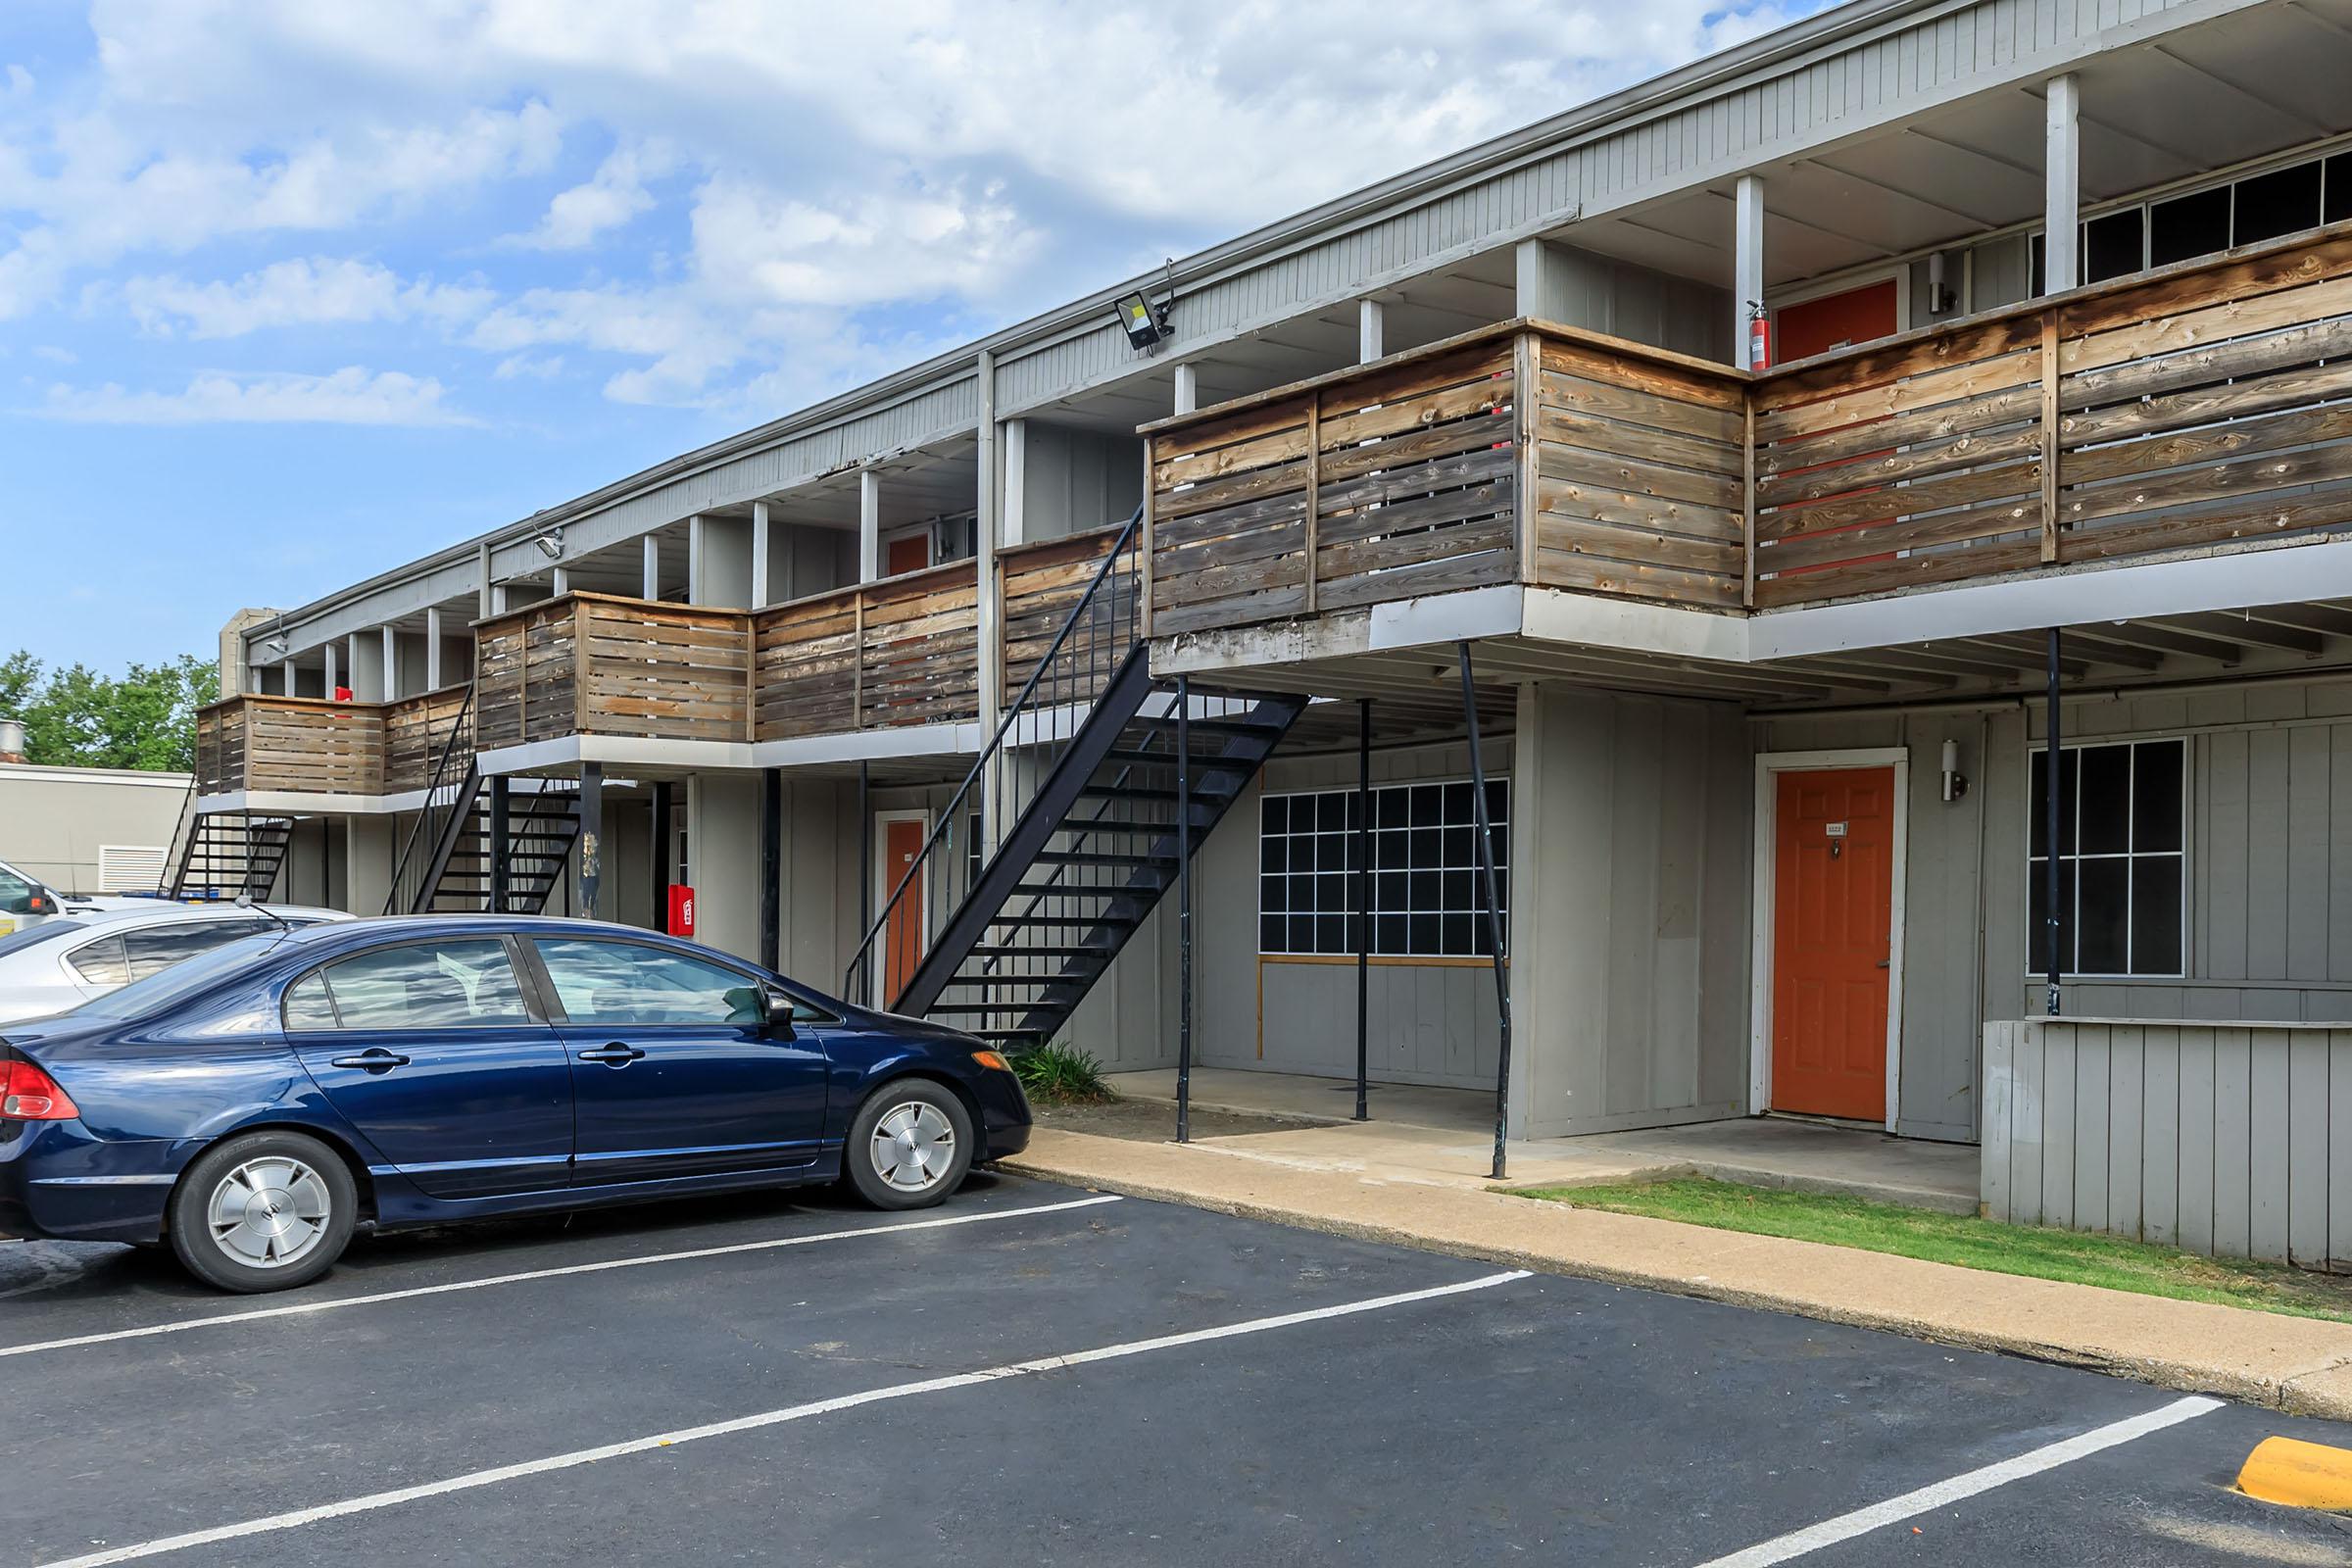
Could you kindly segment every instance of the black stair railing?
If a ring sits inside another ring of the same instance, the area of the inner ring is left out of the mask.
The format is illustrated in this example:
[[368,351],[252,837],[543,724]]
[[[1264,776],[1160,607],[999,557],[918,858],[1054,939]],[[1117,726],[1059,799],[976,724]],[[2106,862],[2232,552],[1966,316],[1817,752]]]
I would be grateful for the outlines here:
[[[1052,639],[1019,692],[1004,709],[996,730],[945,808],[914,859],[895,883],[845,972],[844,995],[865,1002],[873,996],[878,947],[901,912],[928,937],[930,910],[923,906],[923,891],[951,865],[955,827],[978,810],[980,828],[1002,842],[1061,760],[1095,703],[1109,687],[1140,640],[1140,556],[1142,510],[1127,520],[1084,592]],[[973,861],[974,881],[994,858],[994,848]]]
[[405,842],[382,913],[415,912],[430,893],[438,849],[458,813],[470,808],[471,791],[465,786],[475,760],[470,741],[474,687],[469,684],[446,734],[427,784],[423,806]]
[[200,837],[197,808],[201,775],[192,775],[182,803],[158,889],[159,898],[177,899],[184,895],[197,843]]

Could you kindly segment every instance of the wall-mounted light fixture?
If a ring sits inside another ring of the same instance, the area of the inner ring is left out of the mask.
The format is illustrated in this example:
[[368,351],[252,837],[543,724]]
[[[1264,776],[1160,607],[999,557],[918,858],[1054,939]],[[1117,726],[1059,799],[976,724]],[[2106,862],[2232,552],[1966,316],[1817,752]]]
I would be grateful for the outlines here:
[[1164,298],[1154,304],[1146,290],[1140,288],[1120,297],[1115,303],[1114,310],[1133,349],[1139,352],[1153,352],[1170,337],[1169,320],[1175,298],[1172,258],[1166,265]]
[[1959,770],[1959,752],[1957,740],[1947,738],[1942,742],[1940,754],[1941,785],[1941,798],[1946,803],[1955,803],[1966,796],[1969,780]]
[[1957,303],[1957,294],[1946,282],[1946,265],[1944,252],[1932,252],[1928,259],[1928,308],[1931,315],[1943,315],[1953,310]]
[[560,524],[534,537],[533,543],[548,560],[555,561],[562,559],[564,549],[563,528]]

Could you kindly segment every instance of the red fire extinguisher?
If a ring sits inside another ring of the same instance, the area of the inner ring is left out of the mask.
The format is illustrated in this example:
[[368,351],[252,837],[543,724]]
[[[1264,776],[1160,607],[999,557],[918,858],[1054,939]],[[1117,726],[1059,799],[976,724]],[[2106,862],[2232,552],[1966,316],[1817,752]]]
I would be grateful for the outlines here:
[[1748,328],[1748,368],[1759,371],[1771,366],[1770,324],[1765,305],[1760,301],[1751,301]]
[[694,890],[690,885],[672,884],[667,887],[667,934],[683,937],[695,936],[695,901]]

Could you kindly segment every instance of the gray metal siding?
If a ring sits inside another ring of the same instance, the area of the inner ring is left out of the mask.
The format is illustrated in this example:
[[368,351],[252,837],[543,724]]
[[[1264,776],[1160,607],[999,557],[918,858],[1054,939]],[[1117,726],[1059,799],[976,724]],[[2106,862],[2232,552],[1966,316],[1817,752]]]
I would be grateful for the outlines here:
[[2215,1255],[2254,1257],[2340,1271],[2352,1263],[2352,1028],[2064,1018],[1996,1021],[1985,1027],[1986,1123],[1982,1154],[1982,1199],[1993,1219],[2113,1234]]
[[1733,1115],[1744,1105],[1751,787],[1744,720],[1731,705],[1621,696],[1545,683],[1522,688],[1519,727],[1523,763],[1514,781],[1514,1132],[1537,1137]]

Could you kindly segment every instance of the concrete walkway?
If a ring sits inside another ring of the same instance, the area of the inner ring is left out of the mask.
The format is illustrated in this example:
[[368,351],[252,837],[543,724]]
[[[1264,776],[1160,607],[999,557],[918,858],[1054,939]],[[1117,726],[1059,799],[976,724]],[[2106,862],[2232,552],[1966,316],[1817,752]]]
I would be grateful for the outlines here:
[[[1777,1119],[1744,1117],[1672,1128],[1515,1142],[1508,1146],[1508,1184],[1516,1187],[1568,1186],[1701,1175],[1757,1185],[1867,1198],[1954,1213],[1976,1213],[1979,1201],[1979,1155],[1974,1147],[1893,1138],[1883,1133]],[[1352,1082],[1290,1074],[1201,1068],[1194,1073],[1194,1107],[1316,1120],[1319,1126],[1203,1139],[1200,1147],[1307,1170],[1360,1172],[1381,1168],[1391,1179],[1484,1189],[1491,1184],[1494,1102],[1491,1094],[1404,1085],[1376,1085],[1370,1098],[1373,1121],[1351,1122]],[[1174,1073],[1164,1070],[1114,1074],[1109,1081],[1123,1099],[1166,1103],[1173,1118]]]
[[[1182,1147],[1039,1128],[1028,1152],[1008,1167],[1058,1181],[1511,1265],[1772,1308],[1946,1343],[2086,1366],[2176,1389],[2216,1394],[2305,1414],[2352,1420],[2352,1325],[2005,1275],[1811,1243],[1747,1235],[1535,1200],[1490,1190],[1470,1179],[1433,1180],[1414,1166],[1368,1159],[1352,1169],[1235,1153],[1230,1138]],[[1381,1136],[1411,1142],[1401,1128]]]

